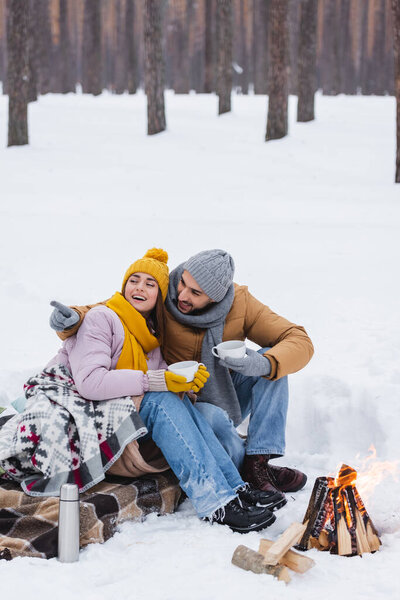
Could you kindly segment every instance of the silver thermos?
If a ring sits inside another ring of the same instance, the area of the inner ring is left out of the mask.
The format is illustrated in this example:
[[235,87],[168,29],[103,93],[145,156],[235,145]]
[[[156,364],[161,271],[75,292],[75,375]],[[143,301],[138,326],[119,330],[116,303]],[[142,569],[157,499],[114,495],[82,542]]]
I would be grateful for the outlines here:
[[62,562],[75,562],[79,560],[79,493],[77,484],[62,484],[60,491],[59,511],[58,532],[58,559]]

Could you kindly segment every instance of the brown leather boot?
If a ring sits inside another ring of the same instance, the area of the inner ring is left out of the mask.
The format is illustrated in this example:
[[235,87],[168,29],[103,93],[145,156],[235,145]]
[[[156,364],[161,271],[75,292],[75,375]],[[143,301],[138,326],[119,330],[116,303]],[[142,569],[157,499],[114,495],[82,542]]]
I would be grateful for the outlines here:
[[281,492],[294,492],[302,489],[305,485],[307,480],[307,476],[299,470],[286,467],[281,467],[269,464],[270,455],[246,455],[244,460],[242,477],[246,481],[250,482],[258,489],[267,491],[272,490],[278,490]]
[[241,474],[244,481],[252,484],[254,488],[267,492],[272,492],[275,494],[281,494],[284,499],[284,495],[278,489],[270,475],[268,465],[269,455],[245,455]]
[[278,489],[284,492],[294,492],[298,491],[304,487],[307,481],[307,477],[306,474],[296,469],[287,467],[282,467],[275,465],[268,464],[269,472]]

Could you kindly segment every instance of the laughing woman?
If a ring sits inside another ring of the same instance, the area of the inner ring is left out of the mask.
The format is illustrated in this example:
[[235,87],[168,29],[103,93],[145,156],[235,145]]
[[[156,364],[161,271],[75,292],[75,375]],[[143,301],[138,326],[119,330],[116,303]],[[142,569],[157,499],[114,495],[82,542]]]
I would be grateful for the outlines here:
[[[41,374],[30,379],[25,387],[28,402],[24,412],[9,420],[0,431],[0,464],[7,476],[19,480],[27,493],[34,495],[55,495],[64,481],[75,481],[83,492],[104,477],[104,471],[134,477],[168,468],[172,469],[199,516],[223,524],[242,532],[259,530],[271,524],[276,518],[268,509],[255,506],[258,498],[249,492],[234,465],[202,415],[197,411],[184,393],[199,390],[206,384],[208,373],[201,365],[192,383],[169,371],[161,355],[160,344],[163,335],[164,303],[168,287],[167,252],[154,248],[128,267],[120,290],[104,305],[99,305],[90,310],[77,333],[65,341],[60,351]],[[69,471],[65,469],[65,464],[72,464]]]

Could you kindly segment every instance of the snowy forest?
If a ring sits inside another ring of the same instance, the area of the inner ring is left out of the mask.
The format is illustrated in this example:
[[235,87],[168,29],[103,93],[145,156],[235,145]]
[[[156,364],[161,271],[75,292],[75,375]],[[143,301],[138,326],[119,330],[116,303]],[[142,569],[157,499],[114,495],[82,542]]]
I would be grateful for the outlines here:
[[400,0],[0,0],[0,505],[0,587],[2,600],[71,598],[110,600],[134,596],[144,600],[242,600],[247,597],[293,600],[334,600],[340,594],[358,600],[385,600],[399,597],[398,557],[400,550],[400,336],[398,268],[400,257]]
[[[98,95],[106,88],[116,94],[134,93],[143,86],[148,96],[148,134],[158,133],[166,128],[164,88],[172,89],[178,94],[217,92],[219,99],[218,114],[230,111],[232,90],[242,94],[269,94],[269,108],[266,140],[277,139],[287,134],[287,94],[298,95],[298,121],[312,120],[314,115],[314,92],[320,88],[324,95],[350,94],[377,95],[395,94],[399,86],[399,25],[398,2],[390,0],[279,0],[179,0],[146,2],[138,0],[31,0],[24,2],[0,1],[0,75],[4,93],[10,95],[9,145],[28,143],[27,103],[35,101],[39,94],[76,92],[78,84],[83,92]],[[398,140],[395,179],[400,182],[400,144]]]

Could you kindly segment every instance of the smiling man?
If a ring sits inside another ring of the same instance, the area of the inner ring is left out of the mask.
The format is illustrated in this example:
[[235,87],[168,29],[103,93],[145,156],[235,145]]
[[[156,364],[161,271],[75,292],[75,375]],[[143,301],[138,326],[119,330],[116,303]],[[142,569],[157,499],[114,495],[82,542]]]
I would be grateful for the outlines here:
[[[313,346],[304,328],[294,324],[276,314],[250,294],[247,288],[233,283],[234,262],[230,254],[219,248],[198,253],[172,271],[166,301],[167,315],[163,353],[168,364],[186,359],[204,362],[210,374],[207,387],[203,389],[196,405],[210,423],[220,441],[247,481],[259,489],[294,492],[304,487],[307,477],[301,471],[270,464],[270,460],[283,455],[285,451],[285,433],[288,404],[288,390],[287,375],[303,368],[313,356]],[[248,339],[262,347],[258,352],[248,348],[243,359],[220,359],[212,354],[212,347],[223,341]],[[246,417],[250,417],[246,442],[239,435],[236,428]]]
[[[305,486],[307,476],[299,470],[270,464],[271,459],[284,455],[286,419],[288,407],[288,390],[287,375],[303,368],[313,356],[313,346],[304,328],[293,323],[278,315],[250,294],[247,287],[233,283],[234,261],[228,252],[218,249],[212,249],[194,255],[171,272],[167,297],[165,331],[162,351],[167,364],[185,360],[194,360],[204,363],[210,373],[210,379],[198,398],[196,407],[206,417],[220,441],[242,474],[244,480],[265,491],[294,492]],[[212,347],[223,341],[249,339],[262,348],[257,352],[247,347],[245,358],[222,360],[212,354]],[[74,325],[79,316],[65,306],[63,315],[58,306],[50,319],[52,327],[59,330]],[[249,416],[247,439],[243,441],[235,428]],[[78,329],[78,324],[62,336],[72,335]],[[89,307],[75,309],[83,316]]]

